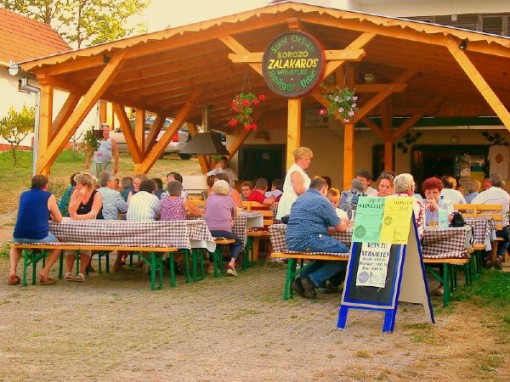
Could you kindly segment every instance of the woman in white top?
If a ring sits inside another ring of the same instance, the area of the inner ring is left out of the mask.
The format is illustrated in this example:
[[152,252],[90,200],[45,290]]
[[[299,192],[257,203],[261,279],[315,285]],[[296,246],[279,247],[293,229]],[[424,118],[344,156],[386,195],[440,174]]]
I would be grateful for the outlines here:
[[305,192],[309,187],[311,181],[305,170],[309,167],[313,153],[308,147],[301,147],[294,150],[293,154],[296,162],[290,167],[286,175],[283,187],[283,193],[278,204],[278,209],[276,219],[280,220],[282,216],[290,214],[291,208],[298,196]]
[[456,190],[457,184],[456,179],[450,176],[444,176],[440,178],[444,187],[441,191],[441,196],[444,196],[445,201],[451,204],[466,204],[466,200],[460,191]]

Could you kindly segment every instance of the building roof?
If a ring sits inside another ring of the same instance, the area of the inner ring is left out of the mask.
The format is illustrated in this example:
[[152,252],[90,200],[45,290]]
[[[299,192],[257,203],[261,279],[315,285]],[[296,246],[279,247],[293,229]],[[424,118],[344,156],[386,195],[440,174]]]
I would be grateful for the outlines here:
[[[264,116],[283,128],[287,125],[285,120],[275,122],[277,112],[287,108],[287,99],[271,92],[262,77],[256,73],[257,61],[273,38],[282,33],[295,29],[306,31],[320,41],[326,51],[345,49],[359,38],[370,41],[363,46],[364,56],[353,64],[356,76],[354,87],[358,92],[369,85],[376,91],[360,94],[360,107],[370,108],[367,117],[376,117],[382,114],[376,105],[385,99],[388,110],[393,116],[410,117],[421,111],[425,116],[456,117],[495,115],[494,111],[477,88],[485,81],[506,108],[510,108],[510,38],[408,20],[310,5],[294,2],[284,2],[228,16],[124,39],[91,47],[25,62],[22,68],[44,78],[52,84],[78,94],[84,94],[89,90],[115,57],[122,61],[103,88],[102,99],[168,116],[175,116],[197,90],[206,89],[198,101],[194,102],[189,120],[200,124],[203,106],[209,106],[212,126],[229,131],[230,103],[248,81],[251,92],[267,95]],[[320,107],[313,95],[303,97],[303,108],[308,109]],[[363,81],[365,73],[376,79],[374,84],[368,84]],[[400,86],[400,91],[393,91],[393,86]],[[484,79],[478,79],[478,72]],[[476,85],[471,79],[476,78]]]
[[11,61],[17,62],[30,60],[37,57],[46,56],[71,50],[69,46],[50,26],[35,20],[30,19],[5,9],[0,9],[0,62],[7,63]]

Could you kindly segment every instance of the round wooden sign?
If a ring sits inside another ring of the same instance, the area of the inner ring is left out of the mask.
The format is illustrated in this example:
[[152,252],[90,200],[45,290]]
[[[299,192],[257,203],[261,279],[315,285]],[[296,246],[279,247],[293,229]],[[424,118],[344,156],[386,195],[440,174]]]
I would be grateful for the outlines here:
[[282,96],[289,98],[298,98],[303,96],[312,91],[318,84],[321,81],[325,66],[325,60],[323,48],[315,38],[303,32],[292,31],[280,35],[271,41],[263,56],[263,73],[265,81],[273,92]]

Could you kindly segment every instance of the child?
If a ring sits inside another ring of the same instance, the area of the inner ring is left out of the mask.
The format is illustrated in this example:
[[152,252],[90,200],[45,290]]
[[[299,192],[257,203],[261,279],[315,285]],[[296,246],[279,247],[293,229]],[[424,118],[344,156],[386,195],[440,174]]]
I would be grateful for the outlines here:
[[250,201],[256,201],[265,205],[270,206],[275,202],[276,197],[273,195],[266,197],[266,193],[268,186],[268,181],[264,178],[258,178],[255,184],[255,188],[253,192],[249,196],[247,200]]

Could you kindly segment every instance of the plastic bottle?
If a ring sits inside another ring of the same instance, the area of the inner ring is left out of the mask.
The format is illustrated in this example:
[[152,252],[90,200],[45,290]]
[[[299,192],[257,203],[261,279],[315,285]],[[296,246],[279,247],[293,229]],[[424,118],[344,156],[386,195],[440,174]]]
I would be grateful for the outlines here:
[[447,228],[449,225],[449,219],[448,221],[449,213],[449,208],[448,204],[444,198],[444,196],[441,196],[438,205],[438,213],[439,227],[442,228]]

